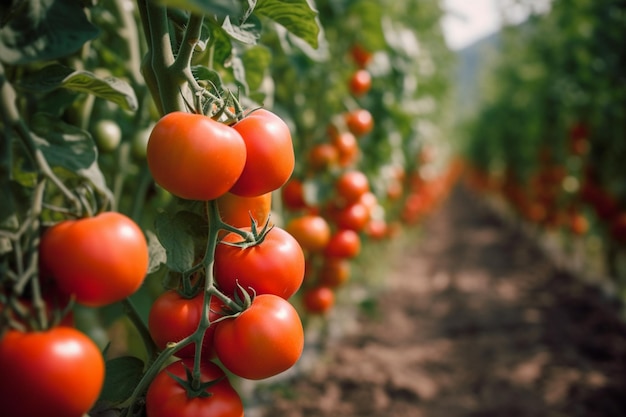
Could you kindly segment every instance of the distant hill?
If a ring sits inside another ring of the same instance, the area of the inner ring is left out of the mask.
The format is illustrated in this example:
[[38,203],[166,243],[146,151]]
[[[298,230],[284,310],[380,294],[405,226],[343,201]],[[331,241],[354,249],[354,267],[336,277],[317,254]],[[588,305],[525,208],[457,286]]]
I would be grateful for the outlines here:
[[477,108],[477,104],[481,98],[481,93],[480,86],[484,71],[497,53],[501,43],[501,34],[497,32],[483,38],[464,48],[457,52],[456,65],[455,71],[452,72],[453,76],[453,82],[455,93],[455,103],[456,121],[464,120],[471,116]]

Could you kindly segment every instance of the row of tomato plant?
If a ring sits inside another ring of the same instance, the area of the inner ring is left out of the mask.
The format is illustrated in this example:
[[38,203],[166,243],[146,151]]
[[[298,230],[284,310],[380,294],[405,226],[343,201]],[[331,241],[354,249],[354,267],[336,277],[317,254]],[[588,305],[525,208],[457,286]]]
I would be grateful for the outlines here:
[[582,1],[553,1],[549,12],[534,14],[522,25],[505,27],[492,76],[485,81],[485,100],[465,127],[467,141],[464,145],[470,168],[469,182],[478,189],[500,197],[517,217],[532,225],[547,238],[555,238],[562,250],[575,256],[588,258],[583,273],[608,277],[622,297],[624,293],[624,255],[626,240],[626,192],[622,160],[625,156],[626,118],[624,112],[626,104],[626,86],[622,74],[626,56],[622,47],[626,15],[623,2],[610,0],[592,2]]
[[2,103],[0,246],[0,409],[13,416],[145,415],[152,417],[191,415],[243,416],[245,404],[237,390],[237,379],[261,380],[284,372],[298,361],[304,346],[304,316],[328,313],[334,302],[334,290],[346,283],[362,245],[396,236],[402,225],[415,223],[443,197],[456,177],[438,128],[446,95],[448,54],[438,24],[443,12],[438,1],[415,1],[409,6],[391,1],[254,1],[222,2],[105,0],[88,4],[59,0],[3,4],[0,29],[0,96]]

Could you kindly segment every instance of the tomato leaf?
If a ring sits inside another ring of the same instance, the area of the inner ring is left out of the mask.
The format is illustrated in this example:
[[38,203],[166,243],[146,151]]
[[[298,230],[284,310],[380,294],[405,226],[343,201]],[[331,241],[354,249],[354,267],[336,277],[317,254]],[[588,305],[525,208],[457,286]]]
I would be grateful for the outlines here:
[[179,211],[173,216],[166,213],[159,214],[156,219],[156,230],[159,240],[165,249],[167,257],[166,264],[172,271],[180,272],[184,272],[188,270],[193,266],[195,261],[202,253],[203,248],[206,244],[207,232],[207,225],[202,217],[194,213],[187,211]]
[[17,86],[19,89],[37,93],[47,93],[60,88],[63,88],[78,92],[88,93],[115,103],[127,110],[136,110],[138,106],[135,93],[131,86],[126,82],[113,77],[101,78],[88,71],[75,70],[71,68],[56,64],[52,64],[43,68],[38,72],[24,78]]
[[230,16],[239,20],[245,17],[250,7],[252,7],[255,2],[254,0],[240,0],[236,1],[228,0],[213,0],[209,1],[203,0],[160,0],[159,2],[164,5],[179,9],[188,10],[195,13],[215,16],[221,19]]
[[149,249],[149,265],[147,273],[148,274],[155,272],[159,269],[161,265],[166,263],[167,259],[167,254],[165,248],[162,246],[157,237],[152,231],[148,230],[146,233]]
[[2,16],[2,25],[0,25],[0,61],[11,65],[22,64],[36,61],[53,60],[66,56],[75,52],[86,42],[96,37],[99,33],[99,29],[89,22],[79,2],[72,0],[26,0],[18,2],[13,2],[14,5],[6,16]]
[[35,138],[35,143],[44,155],[49,165],[53,168],[62,168],[61,173],[70,177],[73,176],[88,180],[102,194],[111,197],[111,193],[107,186],[102,172],[98,166],[96,146],[90,134],[86,131],[62,121],[52,115],[44,113],[34,115],[31,124]]
[[100,397],[99,401],[105,402],[113,405],[122,403],[131,396],[134,389],[142,377],[144,365],[143,361],[135,357],[125,356],[112,359],[106,362],[106,369],[104,385]]
[[232,24],[228,15],[224,20],[222,27],[225,33],[229,35],[232,38],[242,43],[247,44],[256,44],[256,43],[260,36],[260,24],[250,23],[246,23],[241,26],[237,26]]
[[317,19],[317,11],[312,8],[307,0],[259,0],[254,10],[254,14],[266,17],[282,26],[294,35],[302,39],[315,49],[319,46],[318,37],[320,31],[320,26]]
[[272,57],[271,52],[266,47],[257,46],[246,49],[242,56],[242,61],[245,68],[245,76],[249,89],[253,91],[258,90],[261,86],[264,78],[270,65]]
[[198,65],[191,68],[192,74],[194,75],[195,79],[201,82],[206,82],[215,88],[216,92],[221,93],[224,89],[224,84],[220,74],[216,71],[207,67]]

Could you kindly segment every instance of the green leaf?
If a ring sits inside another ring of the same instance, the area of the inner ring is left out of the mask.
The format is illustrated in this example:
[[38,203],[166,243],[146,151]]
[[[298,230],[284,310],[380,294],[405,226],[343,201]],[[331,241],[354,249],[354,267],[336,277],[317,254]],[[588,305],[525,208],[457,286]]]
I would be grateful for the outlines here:
[[127,356],[111,359],[106,362],[104,385],[99,400],[114,405],[122,403],[130,397],[134,389],[142,377],[144,365],[143,361],[135,357]]
[[53,168],[61,168],[69,175],[88,180],[99,192],[110,197],[111,193],[107,187],[105,179],[97,163],[97,151],[93,140],[88,132],[77,127],[66,123],[51,114],[39,113],[33,116],[31,124],[35,138],[36,145],[43,153],[49,165]]
[[39,72],[32,74],[20,81],[17,87],[23,90],[38,93],[48,93],[60,88],[63,88],[78,92],[88,93],[115,103],[128,110],[136,110],[138,106],[135,93],[131,86],[126,82],[113,77],[101,78],[88,71],[75,70],[71,68],[56,64],[52,64],[41,69]]
[[88,20],[83,9],[78,1],[70,0],[23,0],[11,10],[12,16],[3,16],[2,20],[8,20],[7,24],[0,29],[0,61],[11,65],[23,64],[31,62],[57,59],[74,53],[86,42],[96,37],[99,32],[98,28],[91,24]]
[[218,17],[220,19],[230,16],[238,20],[242,19],[246,14],[250,5],[247,3],[252,3],[252,7],[254,2],[251,0],[246,1],[242,0],[233,1],[231,0],[213,0],[209,1],[205,0],[160,0],[160,3],[174,8],[186,10],[200,14],[205,14]]
[[148,243],[149,251],[149,265],[148,269],[147,274],[150,274],[159,270],[160,266],[166,263],[167,259],[167,255],[164,247],[162,246],[157,237],[152,231],[148,230],[146,233]]
[[194,264],[197,258],[203,253],[204,247],[206,245],[207,225],[202,217],[194,213],[187,211],[179,211],[173,217],[166,213],[159,214],[156,219],[156,230],[159,240],[165,249],[167,257],[167,266],[173,271],[181,273],[191,268]]
[[228,15],[224,20],[222,27],[226,34],[232,38],[242,43],[247,44],[256,44],[258,39],[260,38],[260,26],[251,23],[245,24],[241,26],[236,26],[232,24]]
[[260,15],[270,19],[281,25],[294,35],[302,39],[314,48],[318,48],[318,36],[320,32],[320,27],[317,20],[317,11],[311,8],[307,0],[259,0],[254,10],[254,14]]
[[222,92],[224,88],[224,84],[220,74],[216,71],[203,66],[193,66],[191,69],[194,76],[197,81],[201,82],[205,82],[210,84],[216,88],[217,92]]
[[242,61],[245,69],[246,81],[250,90],[257,90],[260,88],[272,60],[272,54],[267,48],[260,46],[249,48],[242,54]]

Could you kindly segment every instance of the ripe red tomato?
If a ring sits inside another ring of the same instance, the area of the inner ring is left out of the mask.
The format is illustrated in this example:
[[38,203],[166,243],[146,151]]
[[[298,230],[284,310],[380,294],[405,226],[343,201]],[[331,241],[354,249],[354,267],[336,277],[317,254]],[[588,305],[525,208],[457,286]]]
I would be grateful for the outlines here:
[[67,220],[59,223],[47,230],[42,237],[40,247],[40,256],[42,265],[54,278],[61,292],[75,296],[78,303],[95,307],[107,305],[121,300],[133,294],[142,284],[148,268],[149,258],[147,242],[141,229],[129,218],[117,212],[106,212],[95,216],[78,220]]
[[349,260],[341,258],[325,258],[318,273],[319,284],[326,287],[335,288],[340,286],[347,282],[350,276],[351,270],[351,265]]
[[[176,290],[169,290],[162,293],[153,303],[149,312],[148,325],[150,333],[157,347],[164,349],[168,343],[179,341],[195,332],[199,325],[202,314],[204,298],[202,293],[192,298],[182,297]],[[216,326],[212,324],[207,328],[203,341],[203,354],[206,358],[212,354],[214,330]],[[209,320],[212,322],[221,317],[222,303],[217,297],[213,296],[210,302]],[[195,353],[195,344],[190,344],[177,351],[175,355],[181,358],[192,358]]]
[[284,185],[281,192],[284,205],[291,210],[297,210],[302,209],[308,207],[304,197],[304,187],[302,181],[296,178],[292,178]]
[[303,250],[310,252],[319,252],[325,248],[331,236],[331,229],[327,222],[323,217],[316,215],[305,215],[300,217],[294,218],[289,221],[286,227],[287,232],[291,234],[299,243]]
[[362,96],[370,90],[372,82],[370,72],[364,69],[359,69],[350,76],[349,83],[349,88],[351,93],[356,96]]
[[374,120],[371,114],[368,110],[364,109],[357,109],[344,114],[345,121],[349,131],[353,133],[356,137],[360,137],[365,135],[370,132],[373,128],[374,124]]
[[221,219],[226,223],[238,228],[251,226],[251,222],[250,215],[256,221],[257,225],[261,226],[265,225],[271,213],[272,197],[272,193],[268,193],[253,197],[244,197],[228,192],[217,199],[217,203],[220,213]]
[[328,257],[347,258],[355,257],[359,254],[361,247],[361,241],[359,235],[354,230],[338,230],[334,235],[332,235],[330,240],[323,253]]
[[357,159],[359,155],[359,146],[356,137],[350,131],[345,131],[331,137],[331,143],[336,148],[338,155],[338,162],[341,167],[346,167],[352,165]]
[[207,116],[182,112],[174,112],[166,115],[157,122],[149,138],[146,155],[148,166],[156,182],[167,191],[181,198],[193,200],[212,200],[224,194],[236,183],[243,171],[246,163],[246,145],[240,134],[234,129]]
[[303,306],[307,312],[315,314],[323,314],[328,312],[335,304],[335,295],[332,289],[325,286],[318,286],[307,290],[303,295]]
[[354,44],[350,50],[350,54],[355,63],[361,68],[363,68],[368,65],[372,58],[372,53],[359,44]]
[[369,191],[369,181],[366,175],[360,171],[353,170],[351,171],[347,171],[340,175],[335,184],[335,190],[338,196],[343,200],[344,204],[352,204],[357,202],[363,195]]
[[304,332],[300,318],[294,307],[287,300],[272,294],[263,294],[254,298],[250,307],[234,318],[229,318],[219,322],[216,329],[214,342],[216,355],[223,365],[234,374],[246,379],[257,380],[267,378],[278,374],[292,367],[298,360],[302,354],[304,343]]
[[365,205],[359,202],[357,202],[341,208],[332,210],[331,216],[339,229],[350,229],[358,232],[364,229],[370,218],[370,211]]
[[270,192],[279,188],[286,183],[292,174],[295,164],[295,157],[291,135],[287,124],[279,117],[273,113],[264,109],[260,109],[251,113],[232,127],[242,135],[247,151],[247,158],[243,172],[230,191],[237,195],[249,197],[256,196]]
[[376,240],[380,240],[388,237],[388,227],[387,222],[383,219],[371,219],[367,224],[364,231],[365,231],[366,235],[372,239]]
[[[215,280],[220,289],[228,295],[234,295],[238,284],[245,289],[252,288],[256,294],[273,294],[287,299],[293,295],[300,287],[304,278],[305,260],[302,249],[295,238],[286,231],[278,227],[273,227],[266,235],[262,242],[247,248],[242,248],[222,243],[217,246],[215,253],[214,264]],[[230,233],[223,238],[221,242],[238,242],[243,239],[237,233]],[[249,231],[251,228],[243,228]]]
[[25,333],[13,330],[9,330],[0,341],[0,409],[3,415],[14,417],[56,417],[61,416],[78,417],[89,411],[96,401],[103,386],[105,369],[104,360],[99,349],[92,340],[78,330],[68,327],[56,327],[46,331]]
[[310,150],[308,156],[308,161],[312,170],[317,171],[325,170],[335,165],[339,159],[339,151],[335,146],[329,143],[320,143],[313,146]]
[[171,364],[159,372],[150,385],[146,395],[146,417],[244,417],[244,409],[242,401],[239,395],[226,378],[223,370],[214,363],[203,361],[200,366],[201,380],[202,384],[223,378],[218,382],[207,387],[202,394],[192,398],[188,397],[187,390],[174,377],[187,381],[187,369],[191,370],[193,366],[193,359],[184,359]]

